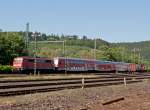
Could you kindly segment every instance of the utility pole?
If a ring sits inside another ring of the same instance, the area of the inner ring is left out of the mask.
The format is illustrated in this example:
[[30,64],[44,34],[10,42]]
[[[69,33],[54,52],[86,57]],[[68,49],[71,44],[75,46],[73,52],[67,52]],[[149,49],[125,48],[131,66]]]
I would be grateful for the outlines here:
[[36,40],[37,42],[36,38],[36,36],[37,38],[36,33],[34,33],[34,43],[35,41],[34,48],[35,48],[34,51],[34,75],[36,75],[36,62],[37,64],[36,55],[36,51],[37,49]]
[[36,37],[36,32],[34,37],[35,39],[35,50],[34,59],[35,57],[34,64],[34,74],[36,74],[36,64],[37,60],[36,59],[36,49],[37,51],[36,39],[37,35]]
[[134,48],[131,50],[133,53],[133,62],[136,63],[136,57],[135,59],[136,55],[136,48]]
[[94,58],[96,61],[96,37],[94,40]]
[[63,57],[65,57],[65,41],[61,41],[63,42]]
[[[96,37],[94,40],[94,59],[96,62]],[[95,71],[96,69],[96,63],[95,65]]]
[[141,64],[143,64],[144,60],[143,56],[141,56]]
[[141,61],[139,60],[141,59],[140,56],[141,58],[140,53],[141,49],[137,48],[135,48],[132,50],[134,54],[134,63],[136,63],[136,55],[137,57],[137,62],[139,65]]
[[122,48],[122,62],[124,62],[124,48]]
[[37,65],[36,66],[37,60],[36,61],[37,48],[37,36],[41,36],[36,32],[31,35],[34,37],[34,75],[36,75]]
[[64,67],[65,75],[67,75],[67,63],[66,60],[67,62],[66,57],[66,51],[65,53],[66,49],[65,47],[66,43],[66,40],[64,40],[63,43],[63,56],[65,59],[65,63]]
[[141,54],[140,53],[141,49],[138,49],[139,54],[138,57],[139,57],[138,60],[138,64],[142,63],[141,62]]
[[26,29],[25,42],[26,48],[28,48],[29,38],[29,23],[26,23]]

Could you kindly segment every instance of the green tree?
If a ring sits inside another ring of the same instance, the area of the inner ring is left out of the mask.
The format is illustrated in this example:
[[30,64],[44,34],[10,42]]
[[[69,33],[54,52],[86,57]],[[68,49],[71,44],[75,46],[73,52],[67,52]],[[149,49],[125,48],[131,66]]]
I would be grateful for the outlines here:
[[0,64],[8,64],[12,63],[13,58],[19,56],[24,55],[26,54],[25,49],[26,51],[25,46],[22,35],[20,33],[10,32],[1,32],[0,35]]

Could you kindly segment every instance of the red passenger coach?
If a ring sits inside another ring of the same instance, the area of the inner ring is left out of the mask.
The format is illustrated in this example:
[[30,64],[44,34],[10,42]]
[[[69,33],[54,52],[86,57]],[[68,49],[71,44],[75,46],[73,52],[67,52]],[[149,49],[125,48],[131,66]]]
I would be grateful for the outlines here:
[[33,71],[36,66],[36,70],[42,72],[53,71],[54,69],[53,60],[51,60],[47,58],[36,58],[36,64],[35,62],[35,58],[31,57],[18,57],[14,59],[13,66],[16,70],[23,72],[33,72]]
[[86,72],[90,71],[105,72],[111,72],[115,71],[115,65],[108,61],[102,61],[90,59],[84,59],[74,58],[70,58],[56,57],[58,58],[54,58],[54,63],[56,70],[61,71],[82,71]]
[[58,58],[54,58],[54,63],[56,70],[61,71],[65,71],[63,70],[68,71],[91,71],[95,70],[95,64],[94,60],[86,59],[74,58],[70,58],[56,57]]
[[95,61],[96,66],[95,70],[101,72],[114,72],[116,69],[115,64],[111,63],[113,62],[107,61],[102,61],[96,60],[98,61]]

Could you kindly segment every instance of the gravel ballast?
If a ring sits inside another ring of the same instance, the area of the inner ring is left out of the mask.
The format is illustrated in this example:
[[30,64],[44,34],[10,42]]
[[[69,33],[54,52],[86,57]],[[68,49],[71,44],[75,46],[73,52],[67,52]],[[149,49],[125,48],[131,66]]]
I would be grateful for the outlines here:
[[[141,83],[130,84],[126,86],[122,85],[121,85],[101,87],[96,87],[81,89],[74,89],[64,90],[52,92],[39,93],[26,95],[17,96],[9,97],[0,97],[0,110],[79,110],[81,109],[94,110],[138,110],[140,108],[139,110],[150,110],[150,86],[148,82],[143,82]],[[119,97],[124,97],[125,99],[121,101],[107,105],[104,106],[101,104],[112,99],[118,98]]]

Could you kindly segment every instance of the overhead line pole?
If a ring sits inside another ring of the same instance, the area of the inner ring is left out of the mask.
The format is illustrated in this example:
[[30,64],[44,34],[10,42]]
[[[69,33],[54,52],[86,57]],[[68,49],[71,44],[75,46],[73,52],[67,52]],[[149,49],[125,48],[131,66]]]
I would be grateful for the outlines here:
[[35,50],[34,59],[35,57],[34,62],[34,76],[36,73],[36,51],[37,47],[36,42],[36,36],[37,38],[36,34],[34,35],[35,41]]
[[140,65],[141,61],[141,54],[140,53],[141,49],[139,49],[139,53],[138,58],[139,59],[138,62]]
[[122,62],[124,62],[124,48],[122,48]]
[[34,75],[36,75],[36,71],[37,67],[36,63],[37,63],[36,57],[37,51],[37,36],[41,36],[37,34],[39,33],[34,32],[36,33],[33,33],[32,35],[34,38]]
[[28,48],[29,38],[29,23],[27,23],[26,26],[26,31],[25,38],[25,42],[26,48]]
[[67,68],[66,57],[65,50],[66,52],[65,48],[66,49],[65,47],[66,39],[63,43],[64,47],[63,45],[64,49],[64,53],[65,63],[64,69],[65,67],[64,71],[65,69],[65,75],[67,75]]
[[[94,40],[94,59],[96,62],[96,37]],[[95,65],[95,71],[96,69],[96,63]]]

